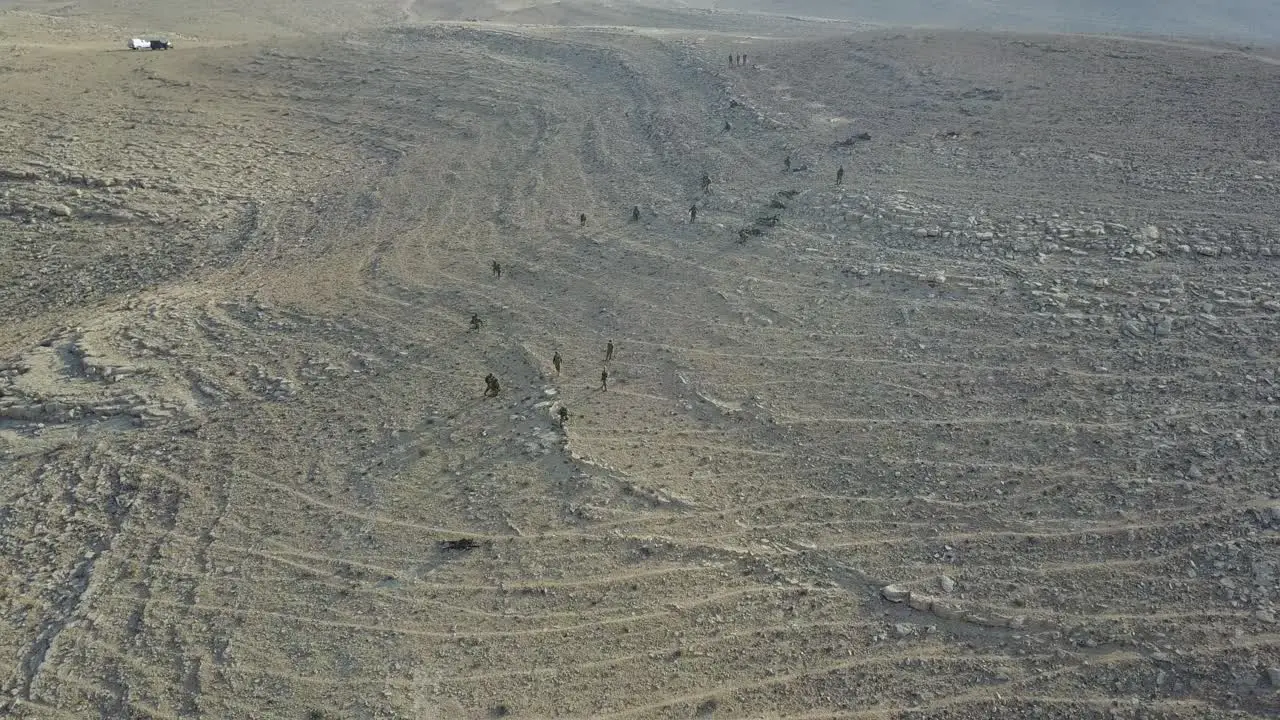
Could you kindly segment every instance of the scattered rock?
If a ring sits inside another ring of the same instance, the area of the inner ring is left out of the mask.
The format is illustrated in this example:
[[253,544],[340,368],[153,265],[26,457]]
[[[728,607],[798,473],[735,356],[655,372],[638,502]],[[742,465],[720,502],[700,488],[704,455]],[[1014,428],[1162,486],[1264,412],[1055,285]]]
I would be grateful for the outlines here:
[[958,620],[963,618],[963,610],[959,605],[953,602],[943,601],[938,600],[932,603],[932,612],[941,619],[948,620]]
[[834,147],[849,147],[854,145],[859,142],[871,141],[871,136],[869,132],[860,132],[845,139],[834,143]]
[[933,598],[922,594],[913,592],[908,595],[907,604],[913,609],[923,612],[931,612],[933,608]]
[[1269,524],[1280,525],[1280,501],[1269,506],[1263,513],[1264,517]]

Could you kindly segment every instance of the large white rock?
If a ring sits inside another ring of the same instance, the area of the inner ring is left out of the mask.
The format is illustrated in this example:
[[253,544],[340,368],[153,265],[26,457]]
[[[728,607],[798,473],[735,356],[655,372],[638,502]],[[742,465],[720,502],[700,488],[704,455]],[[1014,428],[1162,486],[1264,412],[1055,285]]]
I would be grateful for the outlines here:
[[901,603],[907,601],[910,596],[910,591],[900,586],[891,584],[885,586],[881,589],[881,593],[884,598],[890,602]]

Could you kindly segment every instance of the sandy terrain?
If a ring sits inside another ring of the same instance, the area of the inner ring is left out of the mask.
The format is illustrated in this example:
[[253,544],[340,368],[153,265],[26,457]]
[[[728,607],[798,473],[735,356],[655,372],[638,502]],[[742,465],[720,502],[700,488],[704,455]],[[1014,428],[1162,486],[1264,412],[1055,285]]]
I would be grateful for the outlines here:
[[[7,3],[0,12],[0,556],[0,715],[22,718],[1269,718],[1280,713],[1280,70],[1275,50],[1189,41],[874,29],[834,22],[615,4],[243,3],[212,12],[187,3]],[[171,52],[127,52],[124,41],[151,31],[176,39]],[[502,383],[497,398],[483,397],[487,373]]]

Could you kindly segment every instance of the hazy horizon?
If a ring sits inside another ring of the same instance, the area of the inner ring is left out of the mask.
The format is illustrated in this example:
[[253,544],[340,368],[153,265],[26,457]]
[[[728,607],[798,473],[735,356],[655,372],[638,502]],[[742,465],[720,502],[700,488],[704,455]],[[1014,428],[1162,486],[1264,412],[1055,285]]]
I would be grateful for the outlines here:
[[1085,33],[1134,33],[1244,39],[1256,42],[1276,43],[1280,37],[1280,4],[1258,0],[1231,0],[1210,5],[1189,0],[1125,0],[1115,3],[1104,0],[1012,0],[1005,2],[984,0],[689,0],[685,4],[691,7],[798,15],[890,25],[918,25],[976,29]]
[[[344,12],[331,0],[287,0],[273,17],[275,25],[295,27],[314,25],[305,18],[314,9],[318,18],[366,13],[369,19],[388,21],[477,18],[510,20],[524,18],[564,25],[618,22],[628,14],[626,7],[713,9],[835,19],[876,25],[1060,33],[1146,34],[1241,41],[1280,46],[1280,3],[1260,0],[1234,0],[1208,5],[1190,0],[1123,0],[1119,4],[1103,0],[670,0],[636,0],[626,3],[607,0],[529,1],[525,4],[495,0],[417,0],[406,3],[389,0],[369,0]],[[65,3],[52,0],[0,0],[0,10],[28,10],[61,17],[107,17],[137,21],[148,19],[159,25],[171,22],[178,27],[190,14],[162,10],[144,0],[77,0]],[[252,5],[240,0],[231,0],[210,11],[233,18]]]

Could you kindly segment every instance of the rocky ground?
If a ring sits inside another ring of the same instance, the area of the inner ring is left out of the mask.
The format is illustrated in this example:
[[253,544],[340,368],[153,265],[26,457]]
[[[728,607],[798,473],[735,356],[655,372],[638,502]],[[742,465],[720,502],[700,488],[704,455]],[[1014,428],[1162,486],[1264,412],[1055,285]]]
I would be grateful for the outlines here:
[[[0,709],[14,717],[1259,718],[1280,714],[1280,420],[1279,65],[1266,51],[1180,42],[894,30],[721,13],[671,10],[597,9],[600,28],[559,28],[565,8],[504,9],[503,23],[452,22],[460,7],[380,8],[377,23],[337,22],[321,10],[280,37],[237,42],[217,15],[168,53],[124,51],[121,5],[100,20],[0,11],[0,310]],[[496,399],[482,396],[488,372],[503,386]]]

